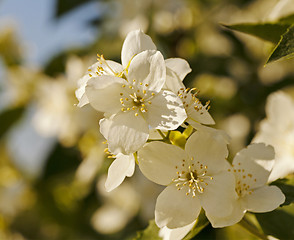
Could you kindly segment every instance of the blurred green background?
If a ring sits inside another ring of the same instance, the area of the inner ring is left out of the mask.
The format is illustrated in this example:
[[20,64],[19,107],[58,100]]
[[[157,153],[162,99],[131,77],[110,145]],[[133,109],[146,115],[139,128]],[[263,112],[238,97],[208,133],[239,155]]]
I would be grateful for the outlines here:
[[[130,239],[136,236],[136,231],[144,229],[154,217],[154,206],[156,198],[162,188],[146,180],[138,170],[133,178],[128,179],[115,191],[107,194],[104,189],[105,176],[111,161],[103,151],[106,146],[99,132],[98,120],[103,116],[87,106],[78,110],[74,93],[78,80],[95,60],[96,53],[103,54],[105,58],[120,62],[120,53],[123,40],[129,31],[140,28],[149,35],[166,58],[177,57],[187,59],[193,71],[184,80],[186,87],[197,87],[200,91],[199,97],[204,102],[211,100],[211,113],[217,123],[215,127],[223,129],[232,137],[231,156],[248,144],[256,132],[259,121],[265,117],[264,108],[267,96],[280,88],[293,94],[294,60],[280,61],[264,66],[272,45],[253,37],[228,30],[220,25],[244,22],[270,21],[294,11],[293,4],[285,6],[276,17],[271,13],[278,0],[160,0],[43,0],[1,0],[0,5],[0,239],[84,239]],[[256,239],[238,225],[224,229],[214,230],[209,226],[194,239]]]

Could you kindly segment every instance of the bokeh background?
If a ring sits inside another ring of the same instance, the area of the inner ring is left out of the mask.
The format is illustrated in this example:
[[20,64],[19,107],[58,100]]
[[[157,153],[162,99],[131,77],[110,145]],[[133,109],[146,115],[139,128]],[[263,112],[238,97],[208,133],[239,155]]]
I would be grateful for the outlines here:
[[[294,12],[294,7],[291,3],[274,12],[278,0],[85,0],[0,0],[0,239],[41,239],[45,240],[70,239],[131,239],[136,236],[136,231],[144,229],[154,217],[154,205],[158,194],[162,188],[146,180],[137,168],[135,176],[127,180],[117,189],[109,194],[104,191],[104,183],[108,167],[112,160],[104,152],[105,145],[99,131],[98,121],[103,116],[88,106],[81,109],[76,107],[77,101],[74,94],[78,80],[96,60],[96,53],[103,54],[105,58],[120,62],[120,53],[123,40],[129,31],[140,28],[150,35],[165,58],[180,57],[188,61],[192,70],[183,83],[189,87],[197,87],[200,91],[199,97],[204,102],[211,100],[211,113],[217,123],[215,127],[223,129],[232,137],[230,157],[250,142],[258,128],[258,124],[265,116],[264,108],[267,96],[280,88],[293,94],[294,60],[280,61],[264,66],[273,45],[253,37],[227,30],[221,25],[244,22],[273,21],[277,18]],[[210,226],[194,239],[244,239],[256,239],[240,227],[234,226],[220,230],[213,230]]]

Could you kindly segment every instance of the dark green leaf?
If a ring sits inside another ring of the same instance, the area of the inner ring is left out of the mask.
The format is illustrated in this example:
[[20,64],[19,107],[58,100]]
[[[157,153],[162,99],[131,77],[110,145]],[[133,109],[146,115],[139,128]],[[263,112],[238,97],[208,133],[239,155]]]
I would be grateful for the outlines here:
[[284,194],[286,198],[285,202],[280,206],[283,206],[288,205],[294,202],[294,186],[286,183],[287,182],[282,180],[278,180],[270,184],[279,187]]
[[289,58],[293,58],[294,54],[294,25],[292,25],[292,26],[288,28],[286,32],[283,34],[281,39],[274,49],[267,62],[267,63],[275,61],[285,57]]
[[155,223],[155,221],[153,220],[151,221],[150,221],[148,226],[145,230],[137,232],[137,236],[132,240],[162,240],[162,238],[158,236],[159,229]]
[[294,14],[289,14],[291,15],[288,15],[279,19],[278,21],[279,23],[283,23],[294,24]]
[[294,216],[282,210],[275,210],[275,211],[264,213],[255,214],[258,221],[260,225],[263,230],[267,235],[271,235],[278,238],[282,240],[285,240],[294,239],[294,230],[293,226],[294,220]]
[[17,107],[19,108],[10,109],[6,110],[1,113],[0,114],[0,140],[3,136],[13,125],[15,123],[20,119],[24,111],[24,108],[22,107]]
[[63,16],[61,15],[65,14],[70,11],[88,2],[93,1],[94,0],[57,0],[56,3],[56,11],[55,16],[58,17]]
[[255,36],[267,41],[273,42],[274,43],[278,43],[280,39],[282,34],[286,32],[288,27],[291,25],[287,23],[242,23],[244,24],[227,25],[223,25],[223,26],[233,30],[235,30]]
[[187,234],[183,240],[189,240],[191,239],[203,230],[209,223],[208,219],[207,219],[203,210],[203,208],[200,213],[192,230]]

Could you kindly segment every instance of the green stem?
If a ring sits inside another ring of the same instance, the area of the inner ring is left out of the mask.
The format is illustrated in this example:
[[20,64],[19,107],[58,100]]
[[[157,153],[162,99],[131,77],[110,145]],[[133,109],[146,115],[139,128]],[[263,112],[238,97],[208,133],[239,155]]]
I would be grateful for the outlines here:
[[157,129],[158,133],[160,134],[163,139],[167,138],[166,137],[162,132],[161,130]]
[[259,238],[264,240],[268,240],[267,236],[260,232],[249,220],[244,217],[239,223],[241,226],[251,233]]

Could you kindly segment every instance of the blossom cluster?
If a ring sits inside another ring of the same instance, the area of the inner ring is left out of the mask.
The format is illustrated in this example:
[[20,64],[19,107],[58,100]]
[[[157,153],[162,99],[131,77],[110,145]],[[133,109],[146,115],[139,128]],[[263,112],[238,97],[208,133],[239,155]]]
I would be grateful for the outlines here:
[[[107,191],[111,191],[120,185],[126,177],[132,177],[137,162],[141,171],[149,180],[166,187],[157,198],[155,210],[155,221],[159,228],[175,230],[190,231],[202,208],[213,227],[223,227],[233,225],[242,219],[246,211],[257,212],[263,212],[272,211],[285,201],[285,197],[278,187],[266,185],[275,161],[275,155],[273,147],[260,143],[254,143],[237,153],[231,164],[227,159],[229,138],[225,132],[207,126],[215,123],[209,112],[209,102],[202,104],[198,98],[196,89],[189,89],[184,86],[183,81],[191,69],[187,61],[179,58],[164,59],[163,55],[157,49],[151,38],[140,30],[129,32],[123,44],[121,55],[121,64],[116,62],[105,59],[103,55],[98,55],[98,61],[89,68],[87,73],[79,80],[79,87],[76,91],[79,107],[89,104],[98,111],[104,113],[104,117],[100,122],[100,131],[107,141],[108,147],[106,151],[115,159],[109,167],[107,179],[105,185]],[[185,139],[179,143],[171,140],[170,135],[180,126],[186,129]]]

